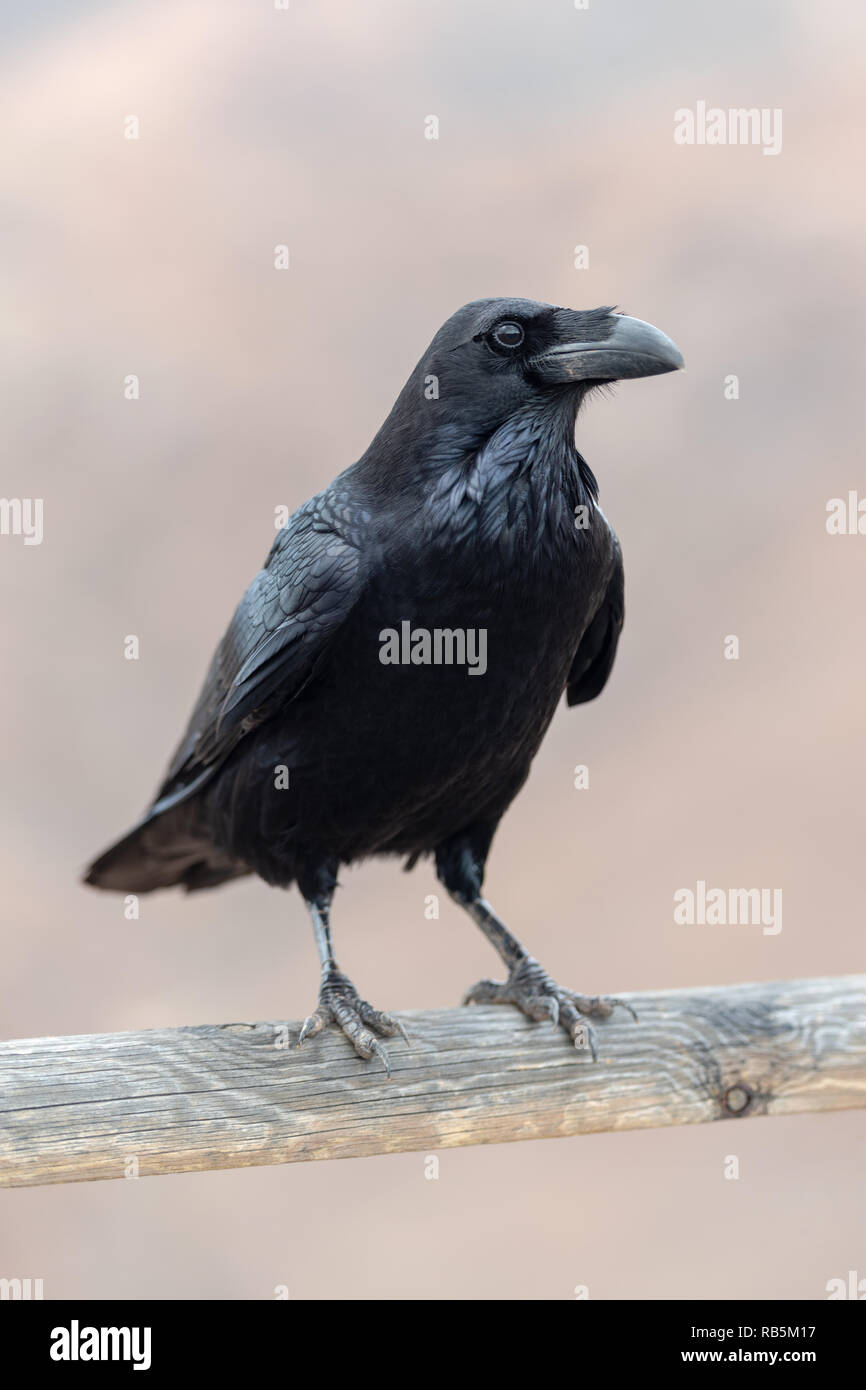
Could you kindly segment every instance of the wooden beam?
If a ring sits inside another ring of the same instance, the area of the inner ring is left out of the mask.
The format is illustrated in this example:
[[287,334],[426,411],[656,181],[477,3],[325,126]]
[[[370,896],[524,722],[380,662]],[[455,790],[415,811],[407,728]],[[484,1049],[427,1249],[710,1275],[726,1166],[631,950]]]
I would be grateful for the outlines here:
[[267,1023],[185,1027],[133,1033],[31,1039],[0,1044],[0,1185],[12,1186],[152,1175],[575,1135],[594,1132],[866,1107],[866,975],[628,995],[641,1020],[637,1025],[622,1011],[598,1026],[599,1062],[577,1053],[550,1023],[532,1024],[511,1007],[481,1007],[400,1015],[412,1041],[409,1050],[399,1038],[388,1043],[394,1077],[389,1083],[379,1063],[362,1063],[341,1036],[330,1031],[296,1048],[298,1024]]

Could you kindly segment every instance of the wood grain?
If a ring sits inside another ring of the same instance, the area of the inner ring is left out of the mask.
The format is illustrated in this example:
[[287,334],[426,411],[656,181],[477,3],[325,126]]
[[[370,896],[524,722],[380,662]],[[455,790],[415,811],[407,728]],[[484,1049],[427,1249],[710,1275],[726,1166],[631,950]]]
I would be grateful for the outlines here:
[[0,1043],[0,1185],[13,1186],[125,1177],[136,1169],[140,1176],[565,1136],[594,1132],[866,1107],[866,975],[629,995],[641,1021],[637,1025],[622,1011],[598,1026],[599,1062],[577,1053],[550,1023],[533,1024],[509,1007],[490,1007],[401,1014],[412,1048],[398,1039],[388,1042],[394,1078],[356,1058],[343,1038],[331,1031],[295,1048],[298,1024],[268,1023],[186,1027],[133,1033],[30,1039]]

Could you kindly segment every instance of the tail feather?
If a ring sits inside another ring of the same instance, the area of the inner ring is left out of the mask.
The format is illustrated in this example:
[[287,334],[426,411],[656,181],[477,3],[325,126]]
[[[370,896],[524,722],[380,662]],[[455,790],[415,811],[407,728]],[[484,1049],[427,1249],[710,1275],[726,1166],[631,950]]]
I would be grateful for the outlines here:
[[142,893],[173,886],[182,886],[191,891],[212,886],[250,872],[245,866],[219,851],[196,827],[196,803],[184,802],[162,811],[153,812],[95,860],[84,877],[84,883],[107,890],[128,893]]

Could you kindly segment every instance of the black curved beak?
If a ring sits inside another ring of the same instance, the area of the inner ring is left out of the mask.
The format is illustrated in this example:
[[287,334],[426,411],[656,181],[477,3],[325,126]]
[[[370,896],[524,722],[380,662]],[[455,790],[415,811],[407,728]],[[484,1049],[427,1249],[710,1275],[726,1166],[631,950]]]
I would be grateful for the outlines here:
[[679,350],[669,337],[650,324],[635,318],[618,314],[610,316],[610,333],[593,341],[571,341],[558,344],[533,359],[532,365],[544,381],[552,385],[586,380],[609,381],[649,376],[677,370],[683,367],[684,360]]

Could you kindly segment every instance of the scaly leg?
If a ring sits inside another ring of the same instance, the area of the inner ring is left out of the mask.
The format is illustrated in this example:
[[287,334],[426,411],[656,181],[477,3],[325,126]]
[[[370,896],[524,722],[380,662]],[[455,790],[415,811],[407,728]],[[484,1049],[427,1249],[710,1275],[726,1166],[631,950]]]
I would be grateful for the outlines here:
[[506,981],[481,980],[466,993],[463,1003],[513,1003],[534,1021],[549,1019],[564,1029],[577,1049],[590,1051],[595,1061],[598,1055],[596,1033],[587,1019],[609,1017],[618,1004],[638,1019],[630,1004],[620,999],[584,995],[557,985],[508,929],[481,894],[484,862],[493,830],[484,832],[460,836],[440,847],[436,855],[438,875],[452,898],[470,914],[499,955],[509,972]]
[[306,903],[311,916],[321,965],[321,980],[317,1006],[304,1022],[298,1040],[299,1047],[306,1038],[317,1035],[326,1025],[333,1025],[342,1030],[359,1056],[367,1061],[376,1055],[382,1062],[390,1079],[391,1073],[390,1060],[387,1052],[372,1030],[386,1038],[400,1034],[408,1044],[408,1038],[403,1026],[389,1015],[376,1009],[360,997],[352,981],[340,970],[333,953],[329,922],[331,902],[336,884],[335,867],[329,866],[316,875],[317,880],[310,896],[304,893]]

